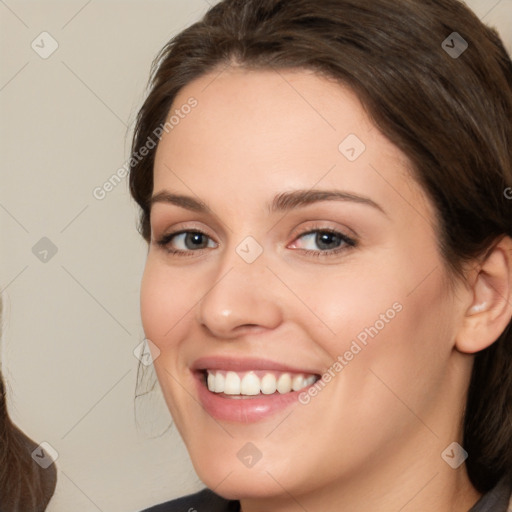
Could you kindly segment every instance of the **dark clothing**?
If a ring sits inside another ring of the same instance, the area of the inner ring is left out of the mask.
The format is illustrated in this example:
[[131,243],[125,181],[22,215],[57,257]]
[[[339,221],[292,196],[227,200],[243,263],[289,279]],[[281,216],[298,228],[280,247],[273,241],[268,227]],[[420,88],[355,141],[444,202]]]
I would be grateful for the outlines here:
[[[204,489],[198,493],[165,503],[148,509],[142,512],[240,512],[240,505],[238,501],[228,501],[218,496],[208,489]],[[483,496],[468,512],[507,512],[509,503],[512,497],[512,478],[503,478],[494,488]]]
[[240,512],[240,505],[238,501],[228,501],[218,496],[208,489],[204,489],[198,493],[180,498],[175,500],[152,507],[142,512]]
[[468,512],[507,512],[507,510],[512,510],[512,477],[503,477],[494,488],[483,496]]

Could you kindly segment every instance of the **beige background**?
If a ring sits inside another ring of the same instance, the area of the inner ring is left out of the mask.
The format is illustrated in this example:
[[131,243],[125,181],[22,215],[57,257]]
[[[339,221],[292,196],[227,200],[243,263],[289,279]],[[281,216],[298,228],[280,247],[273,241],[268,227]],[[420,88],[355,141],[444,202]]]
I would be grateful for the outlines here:
[[[139,318],[138,294],[146,247],[136,232],[136,210],[129,197],[125,179],[100,201],[93,196],[93,190],[107,181],[125,162],[129,154],[130,128],[142,99],[151,60],[171,36],[201,16],[210,5],[206,0],[70,1],[0,1],[0,153],[1,157],[0,210],[0,287],[4,301],[2,356],[12,417],[36,442],[48,442],[58,453],[58,488],[49,508],[50,512],[133,512],[201,487],[174,428],[159,437],[150,437],[168,424],[169,416],[158,395],[142,403],[144,420],[138,430],[134,418],[134,396],[137,362],[132,351],[144,338]],[[508,48],[512,50],[512,0],[476,0],[468,2],[485,21],[500,28]],[[45,60],[30,47],[34,38],[40,52],[51,50],[51,40],[37,37],[45,30],[57,41],[59,48]],[[42,238],[47,237],[57,249],[56,255],[49,252],[45,263],[31,249],[49,250]]]

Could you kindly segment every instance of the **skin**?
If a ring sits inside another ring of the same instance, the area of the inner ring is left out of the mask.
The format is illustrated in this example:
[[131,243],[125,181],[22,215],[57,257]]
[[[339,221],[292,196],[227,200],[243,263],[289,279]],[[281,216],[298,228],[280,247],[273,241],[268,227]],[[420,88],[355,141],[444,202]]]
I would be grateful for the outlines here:
[[[448,271],[439,251],[433,206],[410,174],[407,158],[376,129],[352,91],[307,71],[249,71],[233,67],[204,76],[184,88],[175,100],[172,111],[193,96],[199,105],[159,142],[154,169],[154,194],[164,191],[190,196],[205,203],[210,210],[202,214],[166,202],[156,202],[151,209],[152,236],[141,288],[141,315],[146,336],[160,351],[154,365],[169,408],[201,480],[225,498],[241,500],[243,512],[339,511],[342,503],[344,511],[467,511],[480,497],[469,481],[464,464],[453,470],[440,455],[454,440],[462,444],[460,426],[474,354],[494,341],[509,321],[511,310],[494,292],[510,297],[510,240],[496,247],[488,261],[473,267],[466,280],[447,287]],[[190,367],[199,356],[260,357],[322,373],[346,352],[359,332],[372,325],[396,302],[404,308],[305,406],[298,403],[262,421],[246,424],[214,420],[200,405]],[[352,201],[324,201],[270,214],[267,206],[277,194],[300,189],[342,190],[371,199],[383,209]],[[312,236],[301,236],[313,230],[333,229],[358,240],[355,247],[333,242],[332,249],[343,248],[338,254],[306,254],[305,250],[322,252]],[[184,245],[184,236],[175,237],[166,249],[156,243],[163,235],[186,229],[205,232],[203,250]],[[264,250],[260,257],[249,265],[237,254],[236,247],[250,234]],[[337,148],[348,134],[356,134],[367,149],[352,163]],[[237,458],[238,451],[249,441],[263,454],[258,463],[249,469]],[[188,251],[184,256],[170,253],[168,249]]]

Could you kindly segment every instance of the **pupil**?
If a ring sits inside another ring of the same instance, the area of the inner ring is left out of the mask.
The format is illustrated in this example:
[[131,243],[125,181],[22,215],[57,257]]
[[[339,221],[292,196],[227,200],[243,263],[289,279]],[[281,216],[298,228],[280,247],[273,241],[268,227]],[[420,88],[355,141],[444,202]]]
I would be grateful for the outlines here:
[[203,235],[199,233],[189,233],[186,238],[185,243],[188,249],[192,248],[196,248],[200,246],[204,245]]
[[318,233],[316,237],[316,241],[317,245],[320,249],[333,249],[332,245],[338,245],[340,241],[339,236],[333,233],[323,232],[325,233]]

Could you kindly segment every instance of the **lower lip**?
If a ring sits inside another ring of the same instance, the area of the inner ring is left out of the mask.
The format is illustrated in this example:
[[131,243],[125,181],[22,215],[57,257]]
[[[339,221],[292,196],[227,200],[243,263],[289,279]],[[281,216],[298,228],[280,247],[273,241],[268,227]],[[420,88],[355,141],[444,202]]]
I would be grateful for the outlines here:
[[277,393],[270,395],[261,395],[261,397],[241,398],[229,398],[209,391],[204,381],[204,376],[201,374],[197,376],[198,391],[200,401],[207,413],[216,419],[225,421],[241,423],[250,423],[259,421],[269,417],[278,412],[283,410],[293,404],[298,402],[299,394],[308,389],[305,388],[298,391],[282,394]]

